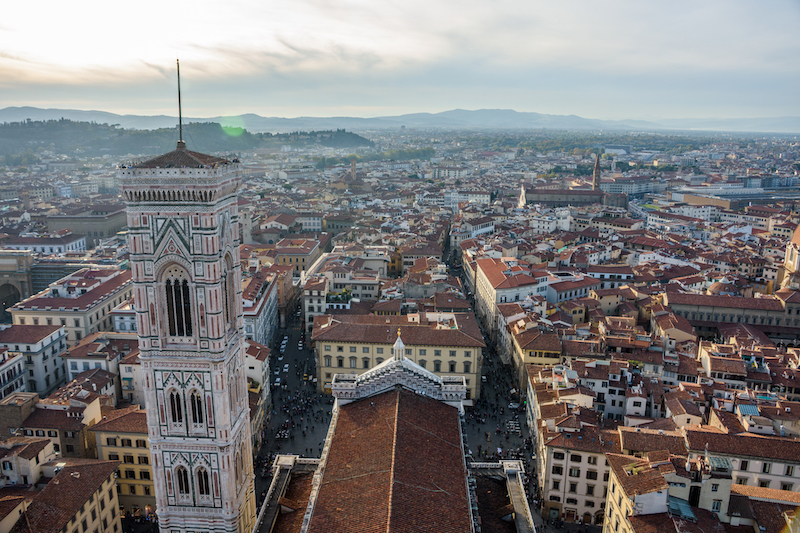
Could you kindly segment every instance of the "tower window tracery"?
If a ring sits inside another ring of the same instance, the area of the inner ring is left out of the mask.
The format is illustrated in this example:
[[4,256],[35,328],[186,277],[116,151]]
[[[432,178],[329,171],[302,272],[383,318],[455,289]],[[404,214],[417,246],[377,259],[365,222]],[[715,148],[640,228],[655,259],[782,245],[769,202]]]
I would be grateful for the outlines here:
[[190,398],[190,405],[192,421],[195,424],[202,424],[204,420],[203,413],[203,400],[201,396],[197,391],[192,391]]
[[222,295],[225,326],[227,330],[235,326],[236,305],[235,294],[234,271],[230,256],[226,255],[224,261],[224,265],[222,273]]
[[206,469],[201,467],[197,472],[197,476],[198,494],[201,496],[210,496],[210,488],[209,477],[208,473]]
[[176,470],[177,488],[178,495],[183,496],[187,496],[190,494],[190,490],[188,472],[186,468],[180,465]]
[[183,422],[182,398],[179,392],[175,391],[171,391],[169,395],[170,408],[171,420],[174,424],[182,424]]
[[237,485],[241,484],[242,469],[242,465],[241,454],[237,451],[235,459],[235,477]]
[[168,330],[170,336],[175,337],[188,337],[193,335],[190,290],[188,277],[185,271],[177,267],[172,267],[165,273],[164,286],[166,299]]

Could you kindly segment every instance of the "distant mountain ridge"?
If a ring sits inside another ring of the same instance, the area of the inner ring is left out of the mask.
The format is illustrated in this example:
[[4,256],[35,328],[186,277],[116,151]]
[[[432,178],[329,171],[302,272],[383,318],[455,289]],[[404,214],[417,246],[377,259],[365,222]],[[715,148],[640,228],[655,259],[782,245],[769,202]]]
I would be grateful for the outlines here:
[[[411,128],[452,129],[524,129],[649,131],[706,131],[756,133],[800,133],[800,116],[720,119],[711,118],[693,119],[667,119],[656,121],[634,120],[609,120],[589,119],[573,115],[555,115],[516,111],[509,109],[489,109],[469,110],[455,109],[438,113],[417,113],[369,118],[349,117],[298,117],[294,118],[266,117],[251,113],[234,116],[198,117],[184,117],[185,122],[217,122],[224,125],[241,126],[254,133],[264,132],[283,133],[299,131],[347,129],[354,130],[395,129],[404,126]],[[8,107],[0,110],[0,122],[18,122],[26,120],[48,120],[64,118],[68,120],[115,124],[127,129],[154,129],[175,127],[178,117],[165,116],[122,115],[101,111],[46,109],[31,107]]]

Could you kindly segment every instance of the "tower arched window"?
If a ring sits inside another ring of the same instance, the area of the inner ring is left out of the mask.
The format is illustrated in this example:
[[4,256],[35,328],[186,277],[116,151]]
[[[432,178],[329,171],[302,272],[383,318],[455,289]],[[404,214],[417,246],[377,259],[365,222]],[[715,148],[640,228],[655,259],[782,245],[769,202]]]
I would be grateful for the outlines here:
[[237,380],[233,374],[229,379],[229,386],[230,406],[234,414],[238,413],[238,409],[237,407],[239,403],[239,393],[237,385]]
[[210,485],[208,471],[204,468],[200,468],[197,472],[197,476],[198,494],[201,496],[210,496]]
[[183,423],[183,419],[182,398],[180,393],[176,391],[172,391],[169,395],[170,409],[171,418],[172,422],[178,424]]
[[236,313],[236,295],[234,269],[230,256],[226,255],[224,262],[224,269],[222,274],[223,306],[225,324],[228,329],[235,325]]
[[190,397],[190,406],[191,412],[192,422],[196,424],[203,424],[203,400],[201,396],[197,391],[193,391]]
[[188,472],[186,468],[180,465],[176,470],[177,489],[178,495],[186,496],[190,494],[190,490]]
[[241,482],[242,468],[241,455],[237,450],[235,461],[235,478],[238,486]]
[[167,324],[169,335],[175,337],[187,337],[193,335],[191,304],[190,290],[188,277],[184,271],[177,267],[172,267],[166,273],[164,281],[167,313]]

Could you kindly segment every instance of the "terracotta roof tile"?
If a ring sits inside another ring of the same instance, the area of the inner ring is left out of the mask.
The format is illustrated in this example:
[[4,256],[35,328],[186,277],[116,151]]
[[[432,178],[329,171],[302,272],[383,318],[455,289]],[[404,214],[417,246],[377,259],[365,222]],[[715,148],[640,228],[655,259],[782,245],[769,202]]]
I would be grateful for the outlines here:
[[693,429],[684,429],[688,450],[696,453],[704,451],[707,443],[709,452],[728,455],[763,458],[784,461],[796,461],[800,454],[800,440],[786,438],[765,436],[747,433],[733,435],[725,433],[715,428],[714,431],[704,429],[702,430],[694,426]]
[[[24,528],[24,521],[20,520],[17,525],[23,524],[22,532],[26,530],[37,533],[56,533],[61,531],[73,516],[102,485],[107,479],[113,484],[113,475],[120,463],[119,461],[104,461],[88,459],[59,459],[58,463],[65,462],[66,466],[54,477],[40,493],[35,496],[27,511],[27,519],[30,529]],[[12,531],[17,531],[16,526]]]
[[89,431],[95,431],[121,433],[148,434],[147,425],[146,412],[140,409],[138,405],[134,405],[127,408],[114,410],[104,416],[104,419],[91,427]]
[[441,402],[417,395],[404,389],[396,389],[370,398],[344,405],[340,409],[309,532],[367,533],[391,531],[396,533],[415,532],[426,530],[444,533],[460,533],[471,530],[469,503],[458,413],[456,409]]
[[35,344],[62,328],[64,326],[48,325],[14,325],[0,331],[0,343],[5,344]]
[[184,149],[177,149],[137,164],[131,166],[131,168],[197,168],[214,167],[218,165],[231,163],[228,160],[221,158]]

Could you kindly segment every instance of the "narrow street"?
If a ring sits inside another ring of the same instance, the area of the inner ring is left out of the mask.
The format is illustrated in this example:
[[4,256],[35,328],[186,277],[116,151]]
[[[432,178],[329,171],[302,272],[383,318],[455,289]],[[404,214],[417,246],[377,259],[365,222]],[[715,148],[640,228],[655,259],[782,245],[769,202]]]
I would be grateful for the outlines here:
[[[270,377],[273,408],[264,436],[263,444],[258,454],[255,467],[255,492],[258,505],[262,502],[271,481],[269,470],[275,455],[282,453],[295,454],[305,457],[319,457],[328,428],[333,401],[330,395],[317,393],[313,380],[316,371],[313,353],[305,342],[311,338],[309,334],[304,335],[298,318],[293,315],[287,321],[288,327],[278,332],[278,346],[285,335],[289,336],[285,354],[280,354],[279,347],[272,346]],[[302,339],[303,343],[302,350],[297,345]],[[288,372],[283,369],[288,364]],[[280,378],[280,384],[275,383]]]

